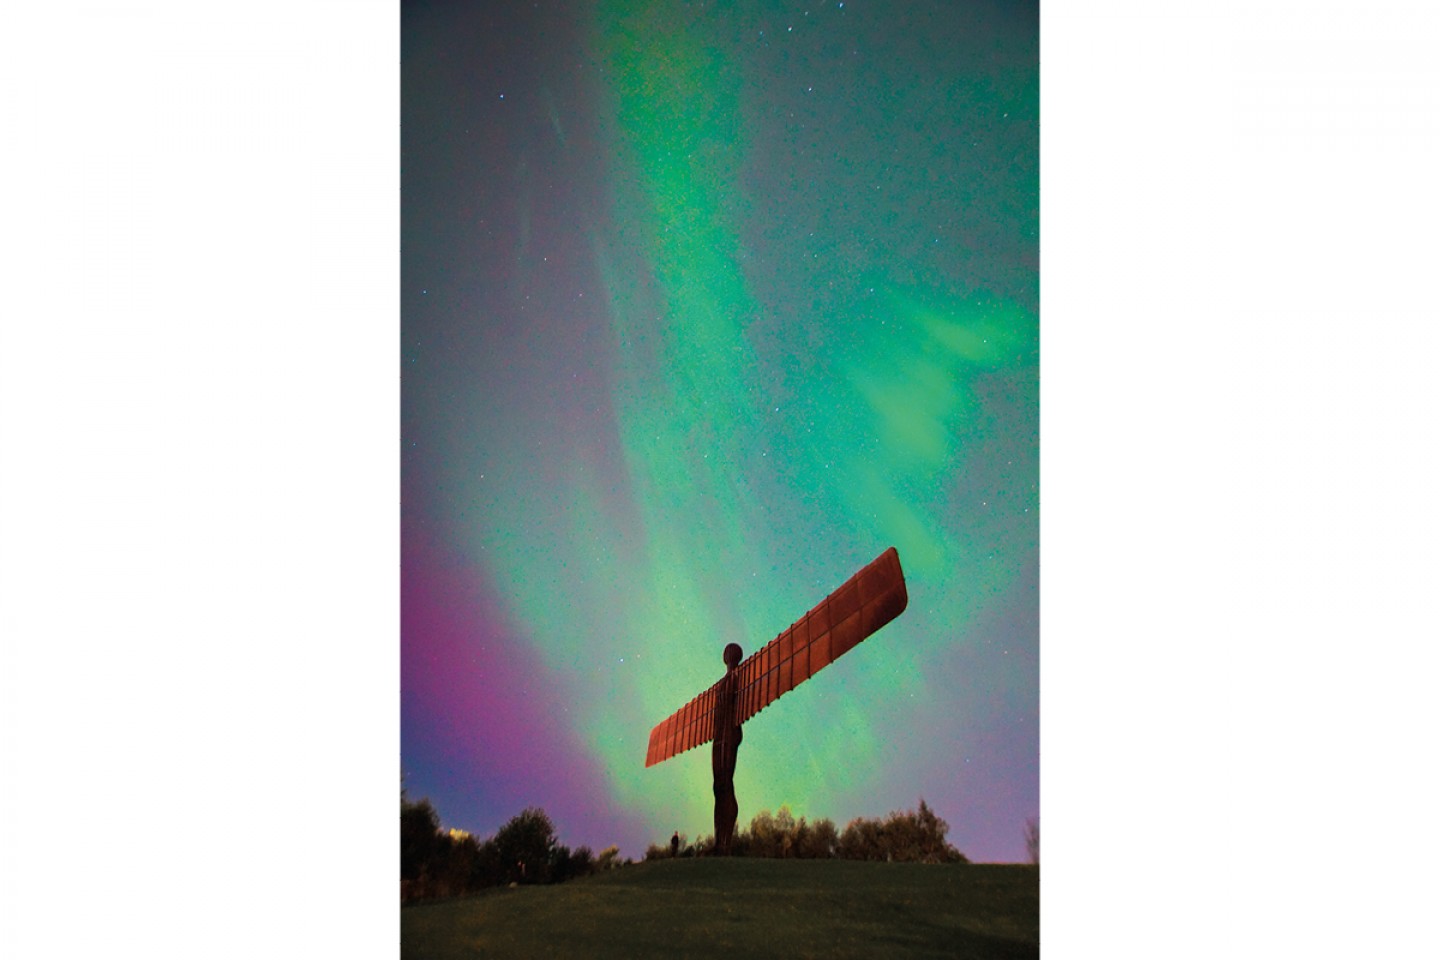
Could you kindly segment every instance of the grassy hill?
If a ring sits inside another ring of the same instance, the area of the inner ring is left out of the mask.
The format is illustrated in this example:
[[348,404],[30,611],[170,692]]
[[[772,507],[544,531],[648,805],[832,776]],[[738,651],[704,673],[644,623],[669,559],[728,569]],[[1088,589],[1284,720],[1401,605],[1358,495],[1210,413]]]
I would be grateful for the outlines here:
[[856,957],[1039,958],[1039,884],[1037,868],[1014,865],[937,865],[820,860],[706,859],[642,863],[560,885],[497,889],[452,900],[403,907],[400,919],[403,958],[524,957],[839,958]]

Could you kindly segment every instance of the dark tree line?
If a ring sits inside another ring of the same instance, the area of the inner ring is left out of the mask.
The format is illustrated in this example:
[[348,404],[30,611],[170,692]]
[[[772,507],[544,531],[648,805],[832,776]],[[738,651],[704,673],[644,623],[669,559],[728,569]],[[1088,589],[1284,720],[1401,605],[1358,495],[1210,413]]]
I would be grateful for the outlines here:
[[[969,863],[968,859],[945,840],[949,827],[921,798],[917,811],[892,812],[886,819],[855,818],[840,833],[828,817],[809,823],[803,816],[797,821],[787,807],[782,806],[776,815],[763,810],[753,818],[748,830],[736,833],[732,853],[736,856],[809,859],[832,859],[940,863]],[[682,838],[674,855],[683,857],[704,856],[713,854],[714,838],[707,835],[692,844]],[[651,845],[646,854],[647,861],[672,857],[671,845],[667,843]]]
[[503,825],[493,837],[481,841],[470,835],[457,835],[442,831],[438,814],[427,799],[412,804],[401,795],[401,901],[455,895],[501,885],[557,883],[617,866],[618,847],[609,847],[597,858],[586,845],[572,850],[558,842],[553,823],[543,810],[529,807]]
[[[528,808],[509,820],[492,837],[481,840],[467,834],[443,831],[437,812],[428,800],[411,803],[401,794],[401,901],[452,896],[503,885],[559,883],[629,863],[618,858],[618,848],[612,845],[596,857],[587,846],[570,849],[558,841],[553,822],[541,808]],[[945,840],[949,827],[921,798],[917,811],[893,812],[883,819],[855,818],[840,832],[829,818],[812,821],[795,817],[785,805],[775,814],[762,810],[734,837],[734,856],[809,859],[839,859],[941,863],[969,863],[968,859]],[[648,847],[646,860],[712,855],[714,839],[708,835],[693,843],[677,836],[675,852],[669,842]],[[1038,863],[1038,825],[1033,828],[1036,847],[1034,858]]]

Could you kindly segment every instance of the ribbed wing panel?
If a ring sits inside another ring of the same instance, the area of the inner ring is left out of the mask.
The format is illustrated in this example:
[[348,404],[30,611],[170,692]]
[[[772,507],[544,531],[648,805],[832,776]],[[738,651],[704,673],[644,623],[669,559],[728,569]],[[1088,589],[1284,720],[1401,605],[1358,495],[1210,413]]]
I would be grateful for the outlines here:
[[[738,718],[742,723],[890,622],[906,608],[908,596],[896,548],[891,547],[839,587],[798,621],[739,665]],[[718,682],[651,730],[646,762],[648,767],[713,739],[713,715]]]
[[909,600],[897,551],[892,546],[781,634],[742,663],[740,719],[744,722],[883,627],[904,611]]
[[710,741],[713,737],[713,714],[716,686],[712,686],[652,729],[649,740],[646,763],[647,767]]

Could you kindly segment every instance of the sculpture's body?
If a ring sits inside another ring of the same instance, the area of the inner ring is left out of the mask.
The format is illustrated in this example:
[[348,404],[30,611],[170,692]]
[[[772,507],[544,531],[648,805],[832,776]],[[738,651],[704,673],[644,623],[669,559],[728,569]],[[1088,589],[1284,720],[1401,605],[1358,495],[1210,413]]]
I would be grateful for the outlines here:
[[713,787],[715,799],[715,837],[717,854],[728,855],[731,851],[734,829],[738,814],[738,803],[734,790],[733,780],[739,745],[744,736],[738,719],[737,702],[738,689],[736,668],[740,662],[742,651],[738,644],[731,643],[725,648],[723,656],[727,671],[716,688],[712,754]]
[[740,646],[730,643],[724,650],[725,677],[651,730],[646,765],[650,766],[712,740],[712,768],[714,779],[716,853],[730,853],[738,810],[733,781],[742,723],[884,626],[906,608],[908,597],[897,553],[892,546],[785,631],[742,663]]

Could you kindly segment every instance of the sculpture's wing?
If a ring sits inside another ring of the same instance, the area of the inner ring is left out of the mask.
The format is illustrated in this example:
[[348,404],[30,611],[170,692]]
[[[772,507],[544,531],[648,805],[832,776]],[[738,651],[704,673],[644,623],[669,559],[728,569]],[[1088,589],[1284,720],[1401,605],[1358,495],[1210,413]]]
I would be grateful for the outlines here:
[[[838,588],[798,621],[739,665],[739,708],[736,719],[743,722],[890,622],[906,608],[908,597],[897,551],[891,547]],[[651,730],[646,762],[647,767],[713,739],[713,714],[717,683]]]
[[890,622],[906,608],[908,596],[897,552],[892,546],[841,586],[797,622],[741,664],[739,718],[743,722]]
[[650,735],[646,761],[648,767],[713,739],[713,712],[717,686],[712,686],[653,728]]

